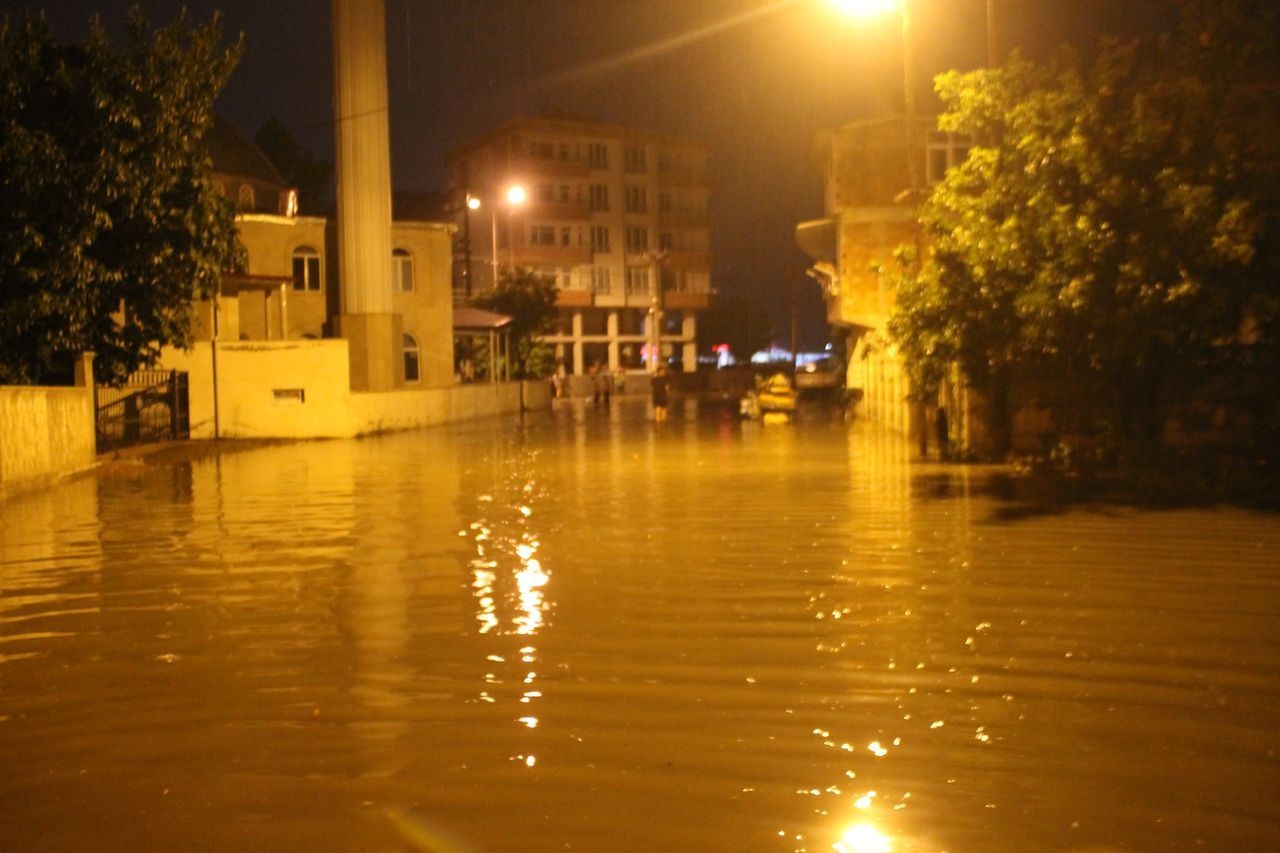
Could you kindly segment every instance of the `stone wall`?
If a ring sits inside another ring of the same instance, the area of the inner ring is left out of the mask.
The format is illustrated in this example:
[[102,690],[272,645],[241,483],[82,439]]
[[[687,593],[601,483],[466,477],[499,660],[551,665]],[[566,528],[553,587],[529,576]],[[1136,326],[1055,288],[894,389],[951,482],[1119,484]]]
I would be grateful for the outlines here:
[[83,379],[89,375],[90,356],[76,371],[79,383],[76,387],[0,386],[0,493],[89,468],[95,463],[94,401],[92,385]]

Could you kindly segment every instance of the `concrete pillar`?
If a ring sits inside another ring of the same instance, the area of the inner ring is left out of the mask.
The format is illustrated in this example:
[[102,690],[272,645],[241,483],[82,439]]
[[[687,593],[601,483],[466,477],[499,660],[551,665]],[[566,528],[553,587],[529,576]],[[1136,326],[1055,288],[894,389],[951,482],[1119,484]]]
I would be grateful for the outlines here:
[[391,200],[384,0],[332,0],[338,261],[340,289],[339,333],[349,341],[352,391],[385,391],[402,384],[400,318],[393,314],[391,280]]

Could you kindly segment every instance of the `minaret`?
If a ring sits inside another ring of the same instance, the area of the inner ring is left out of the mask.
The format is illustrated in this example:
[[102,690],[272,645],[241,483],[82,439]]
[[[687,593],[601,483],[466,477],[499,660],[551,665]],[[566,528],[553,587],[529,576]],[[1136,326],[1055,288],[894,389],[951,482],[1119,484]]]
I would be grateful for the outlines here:
[[391,241],[391,203],[384,0],[332,0],[338,265],[340,287],[339,334],[349,341],[351,390],[356,391],[385,391],[402,385],[402,321],[392,308]]

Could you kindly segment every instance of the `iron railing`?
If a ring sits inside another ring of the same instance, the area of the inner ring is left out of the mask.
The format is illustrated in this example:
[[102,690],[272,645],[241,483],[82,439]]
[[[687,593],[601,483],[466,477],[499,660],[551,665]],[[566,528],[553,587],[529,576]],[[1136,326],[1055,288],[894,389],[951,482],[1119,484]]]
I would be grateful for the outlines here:
[[135,372],[120,388],[95,387],[97,452],[101,453],[143,443],[188,438],[190,430],[188,376],[185,372],[152,370]]

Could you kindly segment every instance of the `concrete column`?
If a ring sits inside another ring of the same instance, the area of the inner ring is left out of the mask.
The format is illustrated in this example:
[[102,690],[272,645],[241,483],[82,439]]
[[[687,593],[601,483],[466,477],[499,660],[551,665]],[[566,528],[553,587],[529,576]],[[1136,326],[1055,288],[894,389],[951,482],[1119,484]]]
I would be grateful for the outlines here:
[[333,31],[338,261],[340,292],[339,333],[349,341],[352,390],[361,391],[385,391],[401,384],[399,317],[393,314],[391,282],[391,200],[384,0],[332,0],[332,27]]
[[607,352],[608,369],[611,373],[617,370],[619,363],[619,344],[618,340],[619,330],[619,311],[613,310],[608,313],[606,329],[608,337]]

